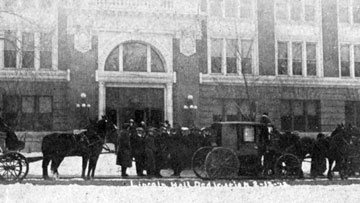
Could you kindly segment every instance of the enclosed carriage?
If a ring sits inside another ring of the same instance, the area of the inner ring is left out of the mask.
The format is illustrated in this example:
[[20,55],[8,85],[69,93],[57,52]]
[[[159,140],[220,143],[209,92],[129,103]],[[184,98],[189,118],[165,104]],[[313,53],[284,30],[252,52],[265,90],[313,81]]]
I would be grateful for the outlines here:
[[25,178],[29,170],[29,164],[27,159],[20,153],[15,150],[11,149],[9,149],[6,145],[6,141],[7,134],[4,132],[0,132],[0,181],[17,181],[21,180]]
[[213,124],[211,128],[214,146],[202,147],[195,152],[192,159],[192,167],[196,175],[203,179],[216,179],[223,178],[227,179],[252,176],[259,177],[267,177],[290,178],[299,177],[301,173],[301,161],[294,155],[281,150],[277,145],[277,135],[272,131],[273,127],[254,122],[219,122]]

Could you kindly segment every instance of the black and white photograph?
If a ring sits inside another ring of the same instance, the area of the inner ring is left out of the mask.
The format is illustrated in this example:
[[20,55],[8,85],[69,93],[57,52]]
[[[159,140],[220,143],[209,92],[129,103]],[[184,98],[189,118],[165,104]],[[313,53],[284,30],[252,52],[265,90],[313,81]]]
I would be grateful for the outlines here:
[[146,203],[178,202],[202,203],[235,202],[258,203],[309,203],[360,203],[360,0],[0,0],[0,202],[9,203]]

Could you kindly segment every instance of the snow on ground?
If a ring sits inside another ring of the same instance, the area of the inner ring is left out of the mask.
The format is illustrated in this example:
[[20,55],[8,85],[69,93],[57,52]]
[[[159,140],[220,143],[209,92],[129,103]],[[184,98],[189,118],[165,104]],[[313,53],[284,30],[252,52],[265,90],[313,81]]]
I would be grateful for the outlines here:
[[[179,202],[186,203],[191,202],[195,203],[200,202],[208,203],[215,202],[262,202],[277,202],[281,203],[294,202],[319,202],[334,203],[347,202],[356,203],[360,202],[360,185],[331,185],[327,186],[311,185],[301,185],[291,186],[286,184],[282,184],[278,186],[271,185],[263,187],[246,187],[242,186],[214,187],[186,186],[180,187],[144,186],[123,186],[125,187],[113,186],[77,185],[76,184],[66,185],[39,185],[14,183],[16,184],[0,185],[0,202],[7,203],[27,202],[28,203],[50,203],[54,202],[75,203],[79,203],[98,202],[102,203],[151,202]],[[119,167],[115,165],[115,154],[102,154],[97,165],[96,175],[101,176],[111,176],[115,179],[121,179]],[[81,166],[81,157],[67,157],[61,165],[59,169],[60,175],[67,176],[80,176]],[[30,163],[29,180],[33,177],[41,177],[41,161]],[[188,177],[194,176],[191,171],[185,171],[182,175]],[[303,168],[307,174],[309,169],[309,164],[305,163]],[[171,175],[171,171],[163,170],[163,175],[167,176]],[[127,172],[131,175],[135,175],[134,167]],[[42,154],[31,153],[24,156],[37,156]]]

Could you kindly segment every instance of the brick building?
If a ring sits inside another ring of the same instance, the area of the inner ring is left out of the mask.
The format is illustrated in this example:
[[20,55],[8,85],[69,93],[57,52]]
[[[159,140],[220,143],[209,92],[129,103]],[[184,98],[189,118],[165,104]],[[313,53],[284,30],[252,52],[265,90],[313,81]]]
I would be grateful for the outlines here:
[[359,125],[360,99],[360,18],[360,4],[352,0],[143,0],[2,0],[1,4],[0,45],[0,101],[3,117],[20,131],[53,131],[73,129],[79,127],[84,116],[99,117],[105,113],[120,125],[132,117],[137,121],[144,120],[153,126],[167,120],[189,126],[193,121],[199,126],[206,126],[214,121],[243,120],[266,111],[278,127],[284,130],[297,130],[303,132],[330,131],[337,123],[346,122]]

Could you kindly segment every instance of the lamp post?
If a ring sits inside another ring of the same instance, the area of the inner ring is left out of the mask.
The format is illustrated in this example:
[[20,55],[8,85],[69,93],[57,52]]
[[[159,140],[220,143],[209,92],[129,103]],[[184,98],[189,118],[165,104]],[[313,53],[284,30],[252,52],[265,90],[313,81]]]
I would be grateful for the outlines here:
[[194,126],[195,117],[196,113],[196,111],[198,107],[194,104],[193,97],[192,95],[188,95],[186,99],[185,104],[183,107],[184,110],[186,115],[186,123],[188,127],[190,127]]
[[76,104],[76,108],[78,113],[79,125],[78,127],[81,128],[86,126],[88,118],[89,118],[89,113],[91,106],[91,104],[87,103],[87,95],[85,93],[81,93],[80,96],[80,103],[78,103]]

